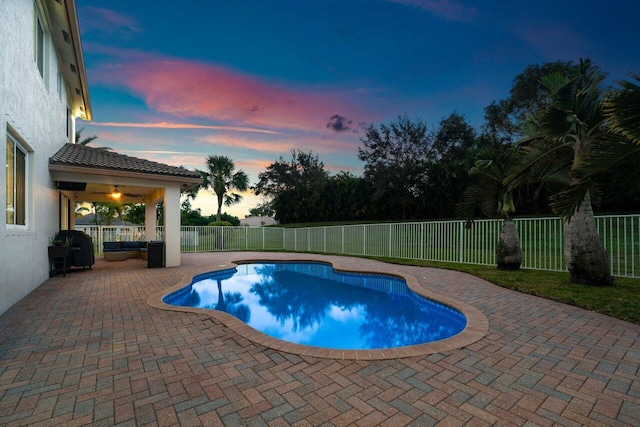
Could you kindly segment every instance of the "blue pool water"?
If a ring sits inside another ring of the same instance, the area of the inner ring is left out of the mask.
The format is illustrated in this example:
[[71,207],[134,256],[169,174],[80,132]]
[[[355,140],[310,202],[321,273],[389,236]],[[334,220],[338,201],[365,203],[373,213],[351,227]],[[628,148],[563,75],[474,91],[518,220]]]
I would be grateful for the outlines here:
[[438,341],[455,335],[464,329],[467,319],[458,311],[420,296],[410,291],[402,278],[384,275],[336,272],[330,265],[318,263],[270,263],[241,264],[237,268],[195,276],[191,285],[164,297],[164,302],[171,305],[195,307],[224,311],[238,318],[258,331],[282,340],[299,344],[336,349],[384,349]]

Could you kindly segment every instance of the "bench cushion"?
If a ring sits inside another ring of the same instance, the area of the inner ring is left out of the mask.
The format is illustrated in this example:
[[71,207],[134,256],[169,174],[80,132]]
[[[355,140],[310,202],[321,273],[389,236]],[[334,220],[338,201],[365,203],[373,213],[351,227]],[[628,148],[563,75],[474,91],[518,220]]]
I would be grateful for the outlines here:
[[103,242],[103,252],[107,252],[120,251],[122,250],[122,242]]
[[137,241],[123,241],[122,243],[121,241],[122,249],[123,250],[138,250],[140,247],[139,243],[141,243]]

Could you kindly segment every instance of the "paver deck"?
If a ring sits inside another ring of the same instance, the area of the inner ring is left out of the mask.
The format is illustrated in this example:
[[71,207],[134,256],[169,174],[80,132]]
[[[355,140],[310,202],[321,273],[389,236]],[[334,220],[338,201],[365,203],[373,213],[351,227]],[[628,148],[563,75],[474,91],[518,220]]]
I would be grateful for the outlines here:
[[[584,310],[507,290],[463,273],[418,267],[391,265],[365,259],[300,254],[228,253],[183,254],[180,268],[146,269],[146,261],[138,259],[114,262],[98,261],[93,269],[52,278],[0,316],[0,426],[9,425],[353,425],[361,426],[438,425],[582,425],[605,426],[640,425],[640,326]],[[489,320],[487,334],[469,345],[436,353],[386,360],[337,360],[290,353],[255,343],[214,317],[200,313],[185,313],[159,309],[147,304],[150,297],[195,275],[237,259],[317,259],[337,263],[346,268],[396,272],[413,276],[428,292],[447,296],[476,308]]]

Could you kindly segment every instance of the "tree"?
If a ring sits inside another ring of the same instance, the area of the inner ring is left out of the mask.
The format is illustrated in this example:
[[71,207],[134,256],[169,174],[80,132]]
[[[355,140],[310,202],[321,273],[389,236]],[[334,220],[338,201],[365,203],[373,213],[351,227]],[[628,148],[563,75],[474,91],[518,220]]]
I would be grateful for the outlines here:
[[540,64],[533,64],[528,66],[519,74],[515,77],[508,97],[499,101],[495,101],[485,108],[485,116],[484,132],[492,137],[501,144],[511,145],[522,136],[522,130],[529,116],[544,108],[549,102],[546,89],[540,82],[541,78],[552,73],[558,73],[568,76],[577,76],[580,67],[571,62],[556,61]]
[[[365,163],[364,177],[372,183],[374,194],[374,198],[380,214],[389,219],[407,219],[412,213],[412,208],[419,204],[420,188],[426,180],[427,161],[434,157],[433,138],[428,132],[427,125],[419,121],[412,122],[406,114],[388,124],[382,124],[378,127],[372,124],[367,128],[365,136],[360,139],[364,146],[358,148],[358,158]],[[396,215],[399,207],[401,215]]]
[[[600,183],[602,191],[602,205],[608,207],[613,206],[617,211],[636,212],[640,203],[640,162],[638,157],[640,153],[640,84],[640,74],[630,74],[634,81],[618,81],[620,89],[614,92],[612,97],[604,104],[605,113],[610,124],[614,136],[609,143],[603,146],[598,143],[592,151],[592,163],[596,163],[603,171],[602,176],[594,178]],[[584,174],[589,175],[590,171],[586,170]]]
[[[98,138],[96,135],[90,136],[91,137],[82,138],[81,134],[83,130],[82,128],[75,133],[75,143],[79,145],[87,146],[89,143]],[[97,147],[95,148],[106,150],[111,150],[111,148],[109,147]]]
[[441,121],[433,140],[433,147],[434,157],[426,163],[426,179],[421,188],[421,199],[424,204],[423,215],[427,217],[445,218],[455,216],[456,206],[470,182],[469,170],[473,166],[473,162],[477,149],[477,140],[475,131],[462,115],[454,112]]
[[234,172],[235,166],[232,160],[225,156],[212,156],[207,157],[208,172],[204,181],[204,187],[209,188],[216,194],[218,206],[217,211],[217,221],[221,220],[221,211],[223,202],[227,206],[237,203],[242,200],[242,196],[234,191],[246,191],[248,188],[248,177],[244,171],[240,170]]
[[373,196],[373,190],[370,182],[361,177],[357,177],[350,173],[343,171],[334,176],[330,176],[324,188],[323,195],[320,199],[324,201],[323,209],[327,220],[340,221],[351,221],[372,219],[375,214],[372,202]]
[[[539,82],[543,76],[553,73],[559,73],[573,78],[579,74],[579,66],[571,62],[556,61],[539,64],[528,65],[522,72],[515,76],[508,97],[493,102],[485,108],[483,131],[479,145],[499,148],[503,146],[513,146],[515,142],[523,137],[524,128],[528,117],[544,108],[550,102],[547,89]],[[550,182],[543,181],[534,183],[522,183],[513,190],[513,196],[521,214],[534,214],[549,213],[548,198],[557,190]]]
[[144,225],[145,221],[146,209],[144,204],[127,204],[123,206],[125,207],[124,216],[125,220],[137,225]]
[[520,268],[522,259],[522,254],[520,242],[517,230],[513,221],[513,217],[515,213],[515,206],[513,200],[513,187],[504,183],[508,167],[516,150],[512,148],[505,147],[501,149],[488,148],[480,152],[476,158],[475,165],[469,172],[475,179],[471,185],[464,191],[461,202],[457,206],[457,215],[468,219],[468,228],[472,227],[472,221],[477,211],[490,218],[496,218],[501,217],[505,219],[499,237],[496,253],[496,258],[498,269],[509,270],[516,270]]
[[[590,198],[589,185],[576,180],[574,173],[590,158],[593,142],[608,137],[604,121],[602,82],[606,76],[588,61],[581,61],[579,75],[573,78],[559,73],[552,73],[542,78],[541,83],[549,92],[549,103],[541,110],[530,117],[525,129],[526,137],[519,142],[520,153],[509,172],[505,185],[512,185],[532,179],[565,182],[569,188],[583,186],[584,196],[570,216],[561,215],[564,221],[565,258],[572,282],[589,285],[607,285],[612,283],[609,259],[598,236]],[[566,200],[561,191],[552,202],[552,209],[559,213]],[[544,176],[531,177],[534,166],[547,165],[544,169]]]
[[[601,138],[592,140],[589,157],[578,163],[572,172],[572,185],[559,193],[554,202],[555,210],[567,218],[575,212],[586,196],[591,194],[594,186],[601,195],[600,203],[608,212],[635,212],[640,202],[640,163],[637,158],[640,153],[640,85],[630,81],[619,81],[620,89],[612,91],[602,105],[606,129]],[[640,81],[640,76],[632,74],[633,80]]]
[[206,226],[210,222],[207,218],[202,216],[200,209],[192,209],[190,198],[185,198],[181,204],[181,210],[180,214],[181,218],[180,222],[181,226]]
[[306,153],[299,150],[291,152],[291,159],[288,163],[282,158],[268,166],[265,171],[258,175],[259,180],[254,189],[255,195],[263,195],[270,199],[270,206],[275,212],[275,217],[280,223],[309,222],[320,220],[322,210],[318,207],[323,203],[322,196],[323,188],[327,181],[328,175],[324,169],[324,165],[313,152]]
[[95,135],[81,139],[82,138],[81,134],[83,130],[83,128],[82,128],[75,132],[75,140],[76,144],[77,144],[85,146],[89,144],[92,141],[99,138]]
[[231,226],[236,226],[236,227],[241,225],[241,222],[239,218],[226,213],[223,213],[221,217],[222,222],[227,222],[231,224]]
[[96,224],[103,223],[107,225],[111,225],[119,219],[121,222],[124,221],[123,212],[124,214],[124,208],[122,204],[115,203],[111,202],[93,202],[92,205],[94,209]]
[[[640,145],[640,84],[630,81],[620,81],[618,83],[621,87],[608,102],[605,102],[605,112],[610,120],[612,129],[616,133],[625,137],[629,142]],[[640,83],[640,74],[631,73],[631,78]]]
[[75,218],[79,218],[83,217],[84,213],[82,212],[87,212],[90,210],[85,206],[78,206],[78,202],[76,202],[76,206],[77,206],[75,210]]
[[270,203],[266,202],[268,203],[262,203],[255,207],[249,210],[249,215],[247,216],[264,216],[271,217],[275,215],[275,211],[271,208]]

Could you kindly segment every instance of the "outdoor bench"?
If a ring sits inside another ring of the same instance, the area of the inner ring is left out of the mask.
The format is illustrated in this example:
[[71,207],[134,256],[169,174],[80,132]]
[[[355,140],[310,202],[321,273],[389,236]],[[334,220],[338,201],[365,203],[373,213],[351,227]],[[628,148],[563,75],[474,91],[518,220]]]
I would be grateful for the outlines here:
[[147,259],[147,241],[115,241],[113,242],[103,242],[103,251],[104,259],[107,261],[125,260],[128,258],[140,258]]

